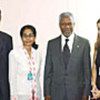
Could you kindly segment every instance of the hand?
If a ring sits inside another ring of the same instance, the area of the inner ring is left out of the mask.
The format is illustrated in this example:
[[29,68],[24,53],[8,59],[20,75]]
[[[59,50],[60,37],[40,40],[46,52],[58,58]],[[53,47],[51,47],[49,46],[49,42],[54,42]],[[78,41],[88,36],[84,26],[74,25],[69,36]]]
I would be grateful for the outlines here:
[[88,100],[88,96],[84,96],[83,95],[82,100]]
[[100,90],[98,90],[97,93],[96,98],[100,98]]
[[96,99],[100,98],[100,90],[96,90],[94,94],[92,99]]
[[98,90],[96,85],[93,85],[92,91],[91,92],[93,93]]
[[97,85],[93,85],[93,87],[91,91],[93,96],[91,99],[96,99],[96,95],[98,90],[96,86]]
[[51,100],[51,96],[47,95],[46,97],[45,95],[45,100]]

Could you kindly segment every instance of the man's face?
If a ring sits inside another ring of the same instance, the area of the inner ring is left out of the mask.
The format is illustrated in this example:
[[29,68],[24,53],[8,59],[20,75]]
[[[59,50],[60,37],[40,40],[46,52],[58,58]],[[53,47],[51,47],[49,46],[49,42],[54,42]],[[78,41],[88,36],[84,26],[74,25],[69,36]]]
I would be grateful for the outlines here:
[[62,17],[62,19],[60,21],[59,25],[62,33],[65,37],[69,37],[72,33],[74,28],[74,22],[73,24],[69,16],[66,16]]

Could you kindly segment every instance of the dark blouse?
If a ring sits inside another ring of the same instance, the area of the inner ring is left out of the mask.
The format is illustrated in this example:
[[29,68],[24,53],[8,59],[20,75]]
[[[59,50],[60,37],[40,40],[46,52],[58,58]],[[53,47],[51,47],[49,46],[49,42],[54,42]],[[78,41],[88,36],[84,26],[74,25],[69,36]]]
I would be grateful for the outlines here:
[[97,88],[100,89],[100,45],[97,49],[97,53],[96,62],[95,61],[96,65],[97,75],[96,85],[97,83]]

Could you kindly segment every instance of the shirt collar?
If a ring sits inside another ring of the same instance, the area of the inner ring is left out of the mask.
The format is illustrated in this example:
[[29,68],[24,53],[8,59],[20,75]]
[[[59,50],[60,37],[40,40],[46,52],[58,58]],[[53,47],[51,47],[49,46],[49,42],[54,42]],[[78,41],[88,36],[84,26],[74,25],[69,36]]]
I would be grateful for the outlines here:
[[74,37],[74,32],[72,32],[72,33],[68,38],[66,37],[62,34],[61,33],[62,41],[66,41],[64,40],[69,39],[69,41],[73,41]]
[[72,33],[68,38],[66,37],[62,34],[61,35],[62,47],[62,51],[65,44],[65,40],[68,39],[69,39],[68,44],[71,51],[72,49],[72,47],[74,39],[75,33],[73,31]]

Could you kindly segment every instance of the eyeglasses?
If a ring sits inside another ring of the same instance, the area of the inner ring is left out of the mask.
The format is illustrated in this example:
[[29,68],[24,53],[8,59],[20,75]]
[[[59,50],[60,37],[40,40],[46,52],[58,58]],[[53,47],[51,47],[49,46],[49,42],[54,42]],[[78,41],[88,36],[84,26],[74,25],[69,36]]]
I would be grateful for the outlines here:
[[25,38],[29,38],[28,37],[30,38],[35,36],[32,34],[26,35],[28,34],[23,34],[24,39]]

